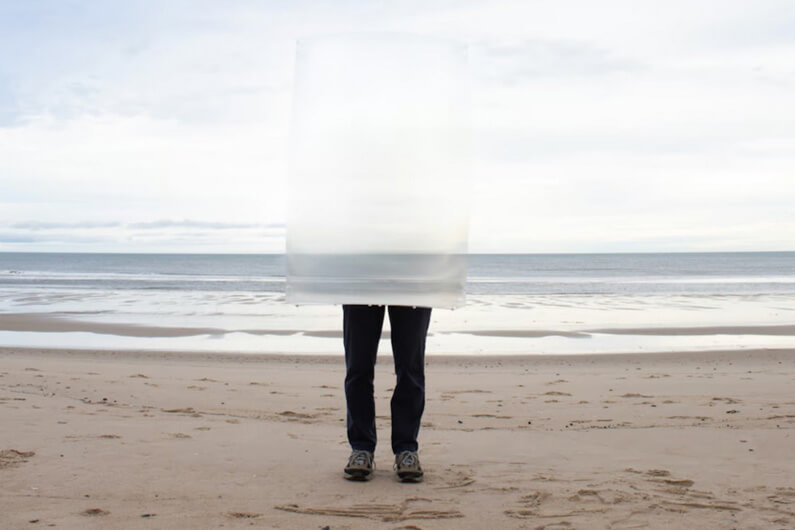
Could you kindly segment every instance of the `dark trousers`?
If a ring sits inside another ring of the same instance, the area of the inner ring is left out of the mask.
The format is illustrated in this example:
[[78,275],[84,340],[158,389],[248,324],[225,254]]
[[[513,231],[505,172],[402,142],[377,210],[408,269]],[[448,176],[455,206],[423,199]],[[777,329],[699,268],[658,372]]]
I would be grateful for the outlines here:
[[[388,306],[391,329],[391,341],[395,366],[396,382],[391,400],[392,449],[395,454],[405,450],[417,451],[418,447],[417,439],[425,403],[425,342],[430,321],[431,307]],[[375,419],[374,386],[374,371],[385,312],[385,307],[381,305],[343,305],[343,333],[346,366],[345,389],[347,409],[347,436],[352,449],[374,451],[377,441]]]

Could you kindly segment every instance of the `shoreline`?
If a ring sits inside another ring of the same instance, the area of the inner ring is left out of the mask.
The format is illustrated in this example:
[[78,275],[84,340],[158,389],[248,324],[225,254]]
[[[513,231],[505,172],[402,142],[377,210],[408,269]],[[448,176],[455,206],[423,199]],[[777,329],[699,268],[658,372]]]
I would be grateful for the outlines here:
[[[441,354],[427,353],[426,366],[446,366],[464,363],[472,365],[517,364],[534,364],[538,365],[581,362],[588,362],[592,364],[608,364],[646,361],[650,362],[683,361],[716,362],[729,361],[777,361],[795,359],[795,348],[740,348],[708,350],[604,353],[541,354]],[[34,347],[18,347],[0,346],[0,357],[43,357],[106,360],[152,360],[173,361],[177,360],[215,362],[224,364],[281,362],[286,363],[337,364],[345,359],[340,345],[340,353],[319,354],[315,353],[284,353],[209,352],[198,350],[185,350],[129,349]],[[392,354],[378,353],[378,362],[391,361]]]
[[[342,329],[271,329],[263,328],[235,329],[201,326],[164,326],[119,322],[105,322],[75,319],[63,312],[41,313],[0,313],[0,331],[38,332],[45,333],[86,332],[107,335],[149,338],[164,337],[181,337],[205,335],[224,335],[234,333],[244,333],[258,336],[273,335],[279,336],[299,335],[322,338],[342,338]],[[588,327],[563,329],[458,329],[430,330],[428,336],[459,334],[489,337],[524,338],[538,338],[552,336],[575,338],[584,338],[594,334],[623,335],[665,335],[669,336],[688,335],[756,335],[795,336],[795,324],[770,324],[748,325],[737,325],[655,326],[641,325],[633,327]],[[390,338],[390,331],[386,328],[382,333],[382,339]]]
[[[790,295],[701,295],[691,294],[617,295],[488,295],[469,297],[466,306],[455,311],[433,310],[426,349],[430,354],[504,355],[537,354],[564,355],[743,349],[795,349],[795,299]],[[55,292],[45,289],[5,289],[6,297],[0,301],[0,344],[10,347],[89,349],[167,350],[263,354],[340,354],[342,345],[342,311],[337,305],[293,306],[285,304],[280,296],[241,292],[167,291],[157,290],[113,291],[78,288]],[[381,350],[388,352],[391,327],[388,317],[384,319]]]
[[[79,312],[17,313],[0,313],[0,345],[10,348],[61,348],[73,350],[188,351],[234,355],[340,355],[342,351],[342,331],[337,316],[324,311],[315,315],[292,315],[276,318],[269,315],[221,318],[208,327],[206,319],[185,316],[179,319],[162,319],[155,325],[138,317],[138,322],[128,320],[126,315],[101,314],[96,317]],[[647,354],[663,352],[694,352],[740,350],[778,350],[795,349],[795,327],[791,323],[751,320],[745,323],[706,323],[695,321],[688,325],[661,322],[652,324],[647,319],[625,322],[589,322],[559,319],[555,321],[518,320],[518,314],[502,322],[499,311],[488,315],[486,311],[463,318],[447,314],[437,315],[428,334],[427,351],[429,356],[484,356],[559,355],[564,356],[626,354]],[[379,345],[382,353],[390,352],[391,329],[386,318]]]

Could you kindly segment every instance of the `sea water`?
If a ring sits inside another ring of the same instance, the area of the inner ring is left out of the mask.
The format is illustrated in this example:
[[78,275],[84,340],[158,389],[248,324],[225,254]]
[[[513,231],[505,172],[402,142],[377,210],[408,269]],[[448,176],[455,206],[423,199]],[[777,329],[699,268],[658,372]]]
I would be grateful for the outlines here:
[[[496,254],[467,256],[467,305],[454,311],[434,309],[428,344],[428,353],[582,353],[772,347],[795,347],[795,339],[784,326],[795,323],[795,252],[740,252],[728,253],[550,254]],[[294,306],[285,303],[284,255],[222,254],[0,253],[0,346],[52,346],[104,348],[187,349],[203,351],[341,353],[341,307],[332,305]],[[104,324],[93,329],[89,324],[76,331],[45,331],[44,323],[53,321]],[[33,323],[24,330],[10,330],[2,317],[22,313],[28,315]],[[668,328],[715,328],[683,336]],[[632,333],[631,328],[667,328],[659,334]],[[735,326],[765,327],[754,333],[730,331]],[[382,347],[389,352],[387,333]]]

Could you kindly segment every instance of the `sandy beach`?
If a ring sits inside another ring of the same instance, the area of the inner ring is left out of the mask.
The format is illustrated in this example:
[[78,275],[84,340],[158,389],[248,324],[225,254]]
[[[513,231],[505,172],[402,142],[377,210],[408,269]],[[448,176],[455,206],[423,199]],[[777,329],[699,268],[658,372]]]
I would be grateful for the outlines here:
[[391,355],[378,357],[376,384],[379,444],[376,454],[377,475],[368,483],[350,483],[341,477],[348,452],[344,425],[343,362],[341,356],[245,355],[180,352],[78,350],[0,347],[0,528],[404,528],[782,528],[795,526],[795,349],[551,356],[430,356],[427,360],[427,403],[419,442],[426,478],[422,484],[401,484],[394,479],[389,442],[389,399],[394,381]]

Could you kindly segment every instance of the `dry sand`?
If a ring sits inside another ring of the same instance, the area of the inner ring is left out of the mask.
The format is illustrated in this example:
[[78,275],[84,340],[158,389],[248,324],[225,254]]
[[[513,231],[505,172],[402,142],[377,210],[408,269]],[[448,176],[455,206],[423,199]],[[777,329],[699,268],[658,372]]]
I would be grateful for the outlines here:
[[586,528],[794,528],[795,516],[795,350],[518,357],[428,357],[426,410],[420,437],[420,454],[427,477],[422,484],[400,484],[393,476],[389,436],[389,399],[394,380],[390,357],[379,357],[376,380],[379,439],[376,477],[368,483],[350,483],[341,477],[348,454],[344,423],[343,364],[341,357],[314,357],[0,348],[0,528],[352,528],[533,528],[555,529]]

